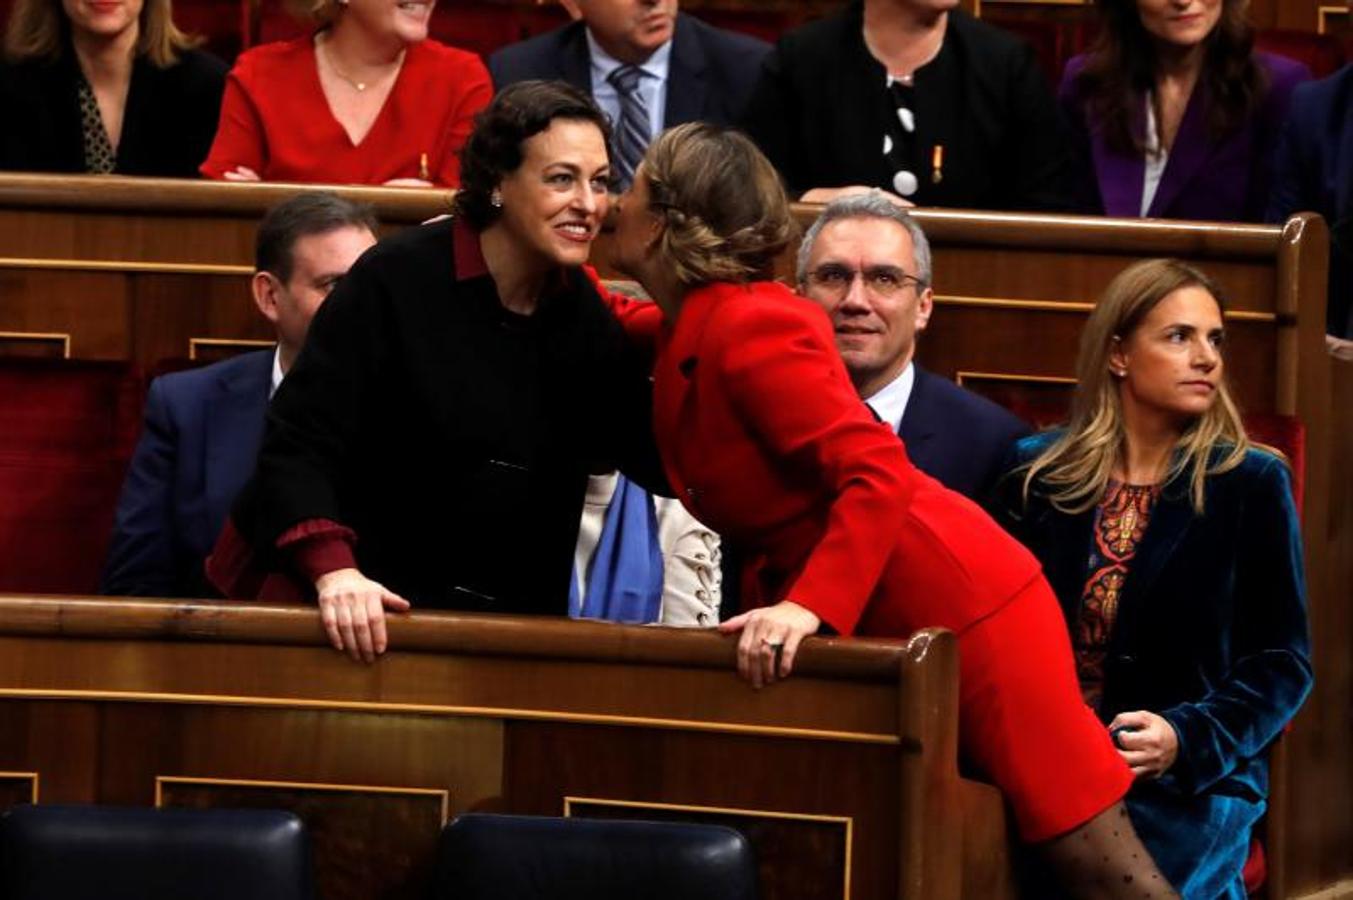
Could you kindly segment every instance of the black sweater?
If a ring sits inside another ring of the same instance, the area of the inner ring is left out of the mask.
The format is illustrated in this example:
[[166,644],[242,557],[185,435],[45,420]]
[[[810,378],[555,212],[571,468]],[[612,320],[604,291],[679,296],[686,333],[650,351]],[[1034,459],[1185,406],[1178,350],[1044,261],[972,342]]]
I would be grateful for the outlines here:
[[257,472],[235,509],[235,524],[259,553],[271,553],[279,536],[301,521],[331,519],[357,532],[356,557],[361,571],[420,606],[496,612],[567,614],[568,582],[588,472],[620,466],[652,485],[660,467],[651,436],[651,390],[646,366],[581,270],[565,271],[560,285],[529,318],[505,311],[490,276],[458,277],[453,256],[453,234],[473,240],[473,233],[445,221],[404,231],[365,253],[319,310],[303,351],[272,402]]

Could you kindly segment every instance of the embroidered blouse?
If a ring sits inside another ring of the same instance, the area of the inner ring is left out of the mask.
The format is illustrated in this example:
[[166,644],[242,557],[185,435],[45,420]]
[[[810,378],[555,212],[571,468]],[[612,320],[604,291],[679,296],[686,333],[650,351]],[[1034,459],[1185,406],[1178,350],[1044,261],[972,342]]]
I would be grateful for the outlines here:
[[1147,526],[1160,491],[1159,485],[1136,485],[1111,481],[1105,495],[1094,515],[1093,541],[1089,561],[1089,574],[1083,590],[1079,616],[1072,636],[1082,694],[1088,705],[1097,710],[1103,693],[1104,665],[1117,617],[1119,599],[1133,558]]

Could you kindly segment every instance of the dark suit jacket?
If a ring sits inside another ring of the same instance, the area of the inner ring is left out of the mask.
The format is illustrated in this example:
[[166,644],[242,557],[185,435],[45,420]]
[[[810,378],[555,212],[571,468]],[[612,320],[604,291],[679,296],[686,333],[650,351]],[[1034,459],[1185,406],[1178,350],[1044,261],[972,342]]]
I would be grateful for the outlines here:
[[[183,52],[179,64],[160,70],[143,56],[135,60],[117,152],[116,174],[194,178],[212,143],[217,125],[226,72],[225,63],[207,53],[192,50]],[[85,171],[82,125],[78,101],[78,64],[69,48],[56,62],[0,63],[0,122],[5,123],[0,139],[0,170],[79,173]]]
[[1268,221],[1279,222],[1292,213],[1311,210],[1322,214],[1330,224],[1332,235],[1329,280],[1328,333],[1353,338],[1353,63],[1327,78],[1298,86],[1292,94],[1289,116],[1278,145],[1274,170],[1274,186],[1268,209]]
[[114,531],[101,586],[103,594],[182,597],[217,596],[206,584],[202,566],[223,526],[232,503],[253,471],[264,427],[275,351],[261,350],[194,370],[165,375],[152,382],[147,398],[144,425],[117,506]]
[[[1248,847],[1249,829],[1262,812],[1268,791],[1266,749],[1299,708],[1312,683],[1300,532],[1286,465],[1268,452],[1252,449],[1236,469],[1208,477],[1204,514],[1193,512],[1187,474],[1164,486],[1124,582],[1108,654],[1100,718],[1107,723],[1119,712],[1148,709],[1169,721],[1179,737],[1178,759],[1161,779],[1137,783],[1127,798],[1133,821],[1163,872],[1185,897],[1218,897],[1238,881]],[[1002,480],[996,515],[1040,560],[1071,627],[1079,617],[1093,535],[1093,510],[1075,516],[1055,511],[1035,485],[1025,508],[1018,473]],[[1015,446],[1014,466],[1030,462],[1056,438],[1056,432],[1026,437]]]
[[[678,14],[674,33],[663,123],[665,128],[697,120],[729,125],[738,122],[755,82],[760,63],[770,46],[756,38],[716,28],[685,14]],[[529,79],[560,79],[591,95],[591,65],[584,22],[576,21],[550,32],[500,49],[489,58],[489,70],[496,88]]]
[[[1257,113],[1242,127],[1216,140],[1208,130],[1209,97],[1205,86],[1200,85],[1191,96],[1156,193],[1146,215],[1150,217],[1196,220],[1261,221],[1268,198],[1275,140],[1296,85],[1311,77],[1306,65],[1258,51],[1254,56],[1269,78],[1269,89]],[[1126,154],[1112,150],[1095,124],[1077,80],[1086,60],[1079,55],[1068,62],[1059,93],[1064,112],[1078,132],[1078,145],[1088,149],[1095,173],[1097,196],[1089,200],[1087,212],[1122,217],[1140,217],[1146,158],[1140,153]],[[1136,131],[1144,133],[1144,113]]]
[[1029,433],[1029,425],[1004,408],[918,366],[910,396],[902,418],[899,435],[913,464],[948,488],[981,501],[1000,475],[1015,440]]
[[[1014,37],[954,9],[939,55],[915,73],[917,130],[912,168],[921,184],[911,199],[916,205],[1011,210],[1071,209],[1076,178],[1055,101],[1029,47]],[[869,52],[863,40],[862,2],[854,2],[839,13],[788,32],[766,59],[744,122],[748,132],[776,166],[795,195],[812,188],[861,184],[891,190],[894,173],[883,156],[884,122],[896,112],[887,91],[885,69]],[[932,153],[937,144],[944,147],[942,180],[933,182]]]

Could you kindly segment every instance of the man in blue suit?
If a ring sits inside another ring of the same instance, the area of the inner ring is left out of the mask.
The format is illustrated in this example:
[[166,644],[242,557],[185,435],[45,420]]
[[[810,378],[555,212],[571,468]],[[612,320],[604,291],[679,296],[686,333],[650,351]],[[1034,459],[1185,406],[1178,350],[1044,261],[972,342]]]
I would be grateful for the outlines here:
[[1001,473],[1001,466],[1014,441],[1029,432],[1028,425],[1002,407],[914,364],[916,335],[925,329],[933,309],[930,254],[927,238],[913,219],[877,191],[847,196],[831,202],[807,232],[799,250],[797,272],[801,292],[821,304],[833,320],[837,346],[858,392],[879,418],[897,430],[913,464],[952,490],[981,500]]
[[256,243],[256,271],[250,284],[254,302],[277,331],[277,348],[248,353],[195,370],[164,375],[151,383],[146,403],[143,429],[119,498],[112,540],[101,583],[101,592],[116,595],[183,597],[216,596],[203,575],[203,563],[222,528],[233,501],[253,471],[262,436],[267,403],[299,351],[316,310],[355,260],[376,241],[374,213],[367,207],[322,191],[298,195],[271,210],[259,226]]
[[550,32],[498,50],[488,60],[496,88],[529,79],[564,80],[589,93],[615,124],[614,158],[618,187],[626,187],[648,141],[667,127],[697,120],[729,125],[739,120],[757,79],[760,63],[771,46],[752,37],[715,28],[677,11],[678,0],[561,0],[576,21]]
[[1297,86],[1292,96],[1287,121],[1280,138],[1275,157],[1274,186],[1268,210],[1269,221],[1280,222],[1297,211],[1315,211],[1326,217],[1331,233],[1328,312],[1326,330],[1332,352],[1353,360],[1353,267],[1353,63],[1329,77]]

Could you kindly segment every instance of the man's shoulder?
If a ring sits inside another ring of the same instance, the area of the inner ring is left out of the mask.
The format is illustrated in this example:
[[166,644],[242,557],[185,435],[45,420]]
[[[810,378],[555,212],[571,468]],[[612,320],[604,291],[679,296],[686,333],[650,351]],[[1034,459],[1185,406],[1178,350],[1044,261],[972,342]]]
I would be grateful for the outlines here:
[[739,32],[717,27],[685,13],[679,13],[673,41],[690,39],[699,42],[706,51],[721,57],[739,62],[758,63],[760,57],[770,51],[770,44],[756,37]]
[[523,80],[540,79],[554,79],[562,77],[564,56],[567,49],[578,41],[585,40],[583,23],[575,21],[545,33],[501,48],[488,57],[488,67],[495,86],[500,87]]
[[214,395],[243,380],[266,380],[271,378],[274,349],[268,348],[242,354],[208,365],[165,374],[158,377],[151,383],[148,411],[158,405],[164,413],[181,422],[198,417],[206,401]]
[[199,393],[223,381],[229,381],[240,376],[254,374],[262,370],[271,371],[274,348],[270,347],[241,354],[207,365],[165,374],[155,379],[153,383],[164,394],[177,397]]
[[918,366],[916,370],[917,381],[924,383],[923,391],[929,395],[926,407],[939,417],[951,423],[964,426],[977,425],[1012,438],[1016,435],[1025,434],[1030,430],[1028,424],[1004,407],[944,377],[928,371]]
[[1330,124],[1338,124],[1334,120],[1340,119],[1353,102],[1353,63],[1349,63],[1338,71],[1322,79],[1307,81],[1296,86],[1292,93],[1290,113],[1293,118],[1308,120],[1312,123],[1330,121]]

